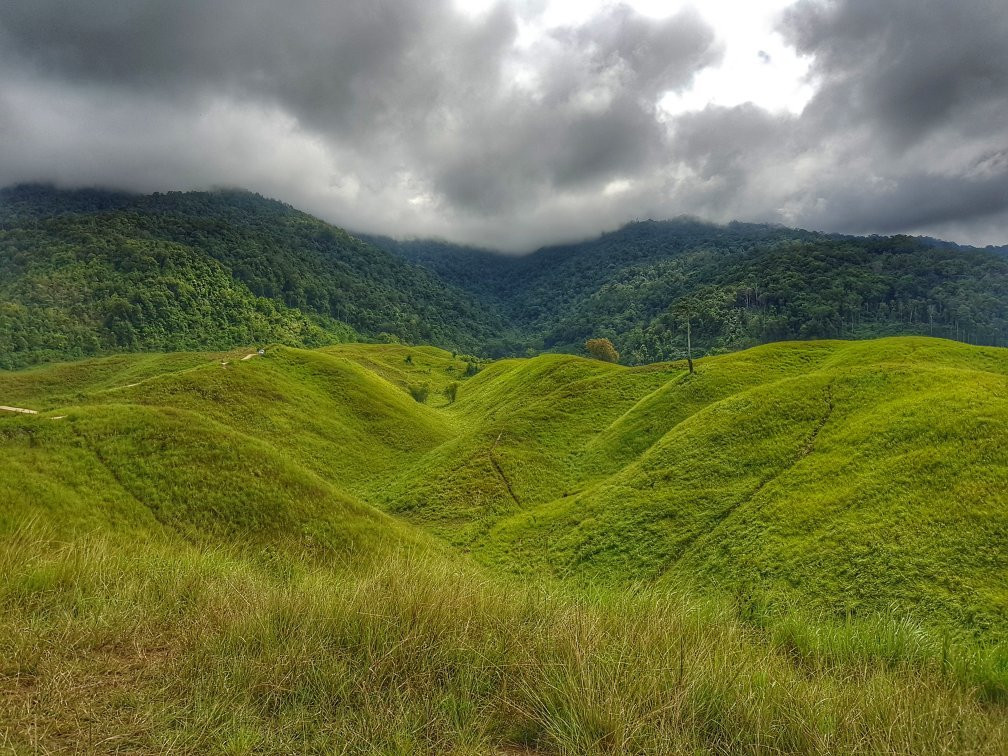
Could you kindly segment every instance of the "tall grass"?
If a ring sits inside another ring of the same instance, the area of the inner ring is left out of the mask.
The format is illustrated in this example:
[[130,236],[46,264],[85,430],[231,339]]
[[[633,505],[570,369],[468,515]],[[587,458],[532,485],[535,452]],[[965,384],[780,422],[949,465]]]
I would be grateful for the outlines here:
[[887,664],[858,656],[817,665],[739,619],[733,607],[659,589],[586,593],[555,586],[520,586],[430,553],[402,550],[338,567],[306,566],[292,554],[254,560],[236,549],[208,550],[177,544],[130,544],[97,535],[59,544],[36,527],[22,529],[0,547],[0,743],[17,751],[317,753],[912,753],[935,752],[1002,753],[1008,748],[1008,717],[1002,704],[985,702],[977,688],[927,665]]

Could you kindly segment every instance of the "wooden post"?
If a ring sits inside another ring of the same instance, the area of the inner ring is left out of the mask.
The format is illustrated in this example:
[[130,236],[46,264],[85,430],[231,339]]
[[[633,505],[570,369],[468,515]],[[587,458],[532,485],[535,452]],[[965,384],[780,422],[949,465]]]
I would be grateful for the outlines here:
[[691,315],[687,309],[687,356],[690,375],[694,373],[694,368],[691,353]]

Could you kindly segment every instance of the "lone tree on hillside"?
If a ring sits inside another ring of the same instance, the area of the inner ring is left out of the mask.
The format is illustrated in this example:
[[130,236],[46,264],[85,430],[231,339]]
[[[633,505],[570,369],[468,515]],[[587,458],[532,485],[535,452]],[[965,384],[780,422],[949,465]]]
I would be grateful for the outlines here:
[[589,355],[596,359],[608,362],[618,363],[620,356],[610,340],[607,338],[588,339],[585,344],[585,348]]
[[453,382],[446,385],[443,390],[443,394],[450,404],[456,401],[459,385],[457,382]]

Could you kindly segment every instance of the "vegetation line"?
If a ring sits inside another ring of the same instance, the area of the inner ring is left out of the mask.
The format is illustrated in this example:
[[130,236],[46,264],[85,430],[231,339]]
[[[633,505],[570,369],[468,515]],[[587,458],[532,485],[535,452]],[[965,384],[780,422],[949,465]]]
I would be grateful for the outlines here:
[[92,443],[75,428],[73,433],[81,440],[83,448],[90,449],[101,466],[116,483],[125,495],[145,509],[150,511],[155,520],[162,526],[170,527],[172,523],[159,516],[159,512],[139,497],[132,487],[128,485],[119,472],[103,453],[97,443]]
[[833,412],[834,406],[832,391],[832,382],[826,386],[824,393],[824,400],[827,407],[826,411],[819,421],[807,440],[806,443],[798,457],[787,469],[789,469],[806,457],[814,450],[814,446],[822,429],[829,420]]

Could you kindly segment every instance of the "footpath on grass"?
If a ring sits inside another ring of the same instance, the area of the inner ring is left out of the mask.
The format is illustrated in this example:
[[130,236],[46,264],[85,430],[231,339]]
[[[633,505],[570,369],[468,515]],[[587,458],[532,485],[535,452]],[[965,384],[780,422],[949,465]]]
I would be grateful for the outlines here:
[[[39,411],[30,409],[5,405],[0,405],[0,412],[6,412],[27,415],[38,415]],[[262,356],[257,352],[253,352],[242,357],[240,361],[245,361],[257,356]],[[118,388],[122,389],[136,387],[140,383],[131,383]],[[51,419],[62,419],[66,416],[58,416]],[[225,366],[230,363],[224,362]]]
[[34,410],[2,405],[0,405],[0,411],[4,411],[9,412],[30,415],[35,415],[39,413]]

